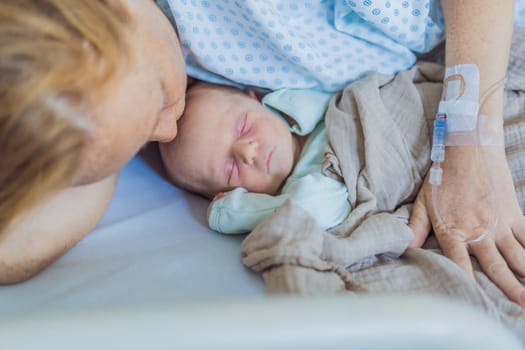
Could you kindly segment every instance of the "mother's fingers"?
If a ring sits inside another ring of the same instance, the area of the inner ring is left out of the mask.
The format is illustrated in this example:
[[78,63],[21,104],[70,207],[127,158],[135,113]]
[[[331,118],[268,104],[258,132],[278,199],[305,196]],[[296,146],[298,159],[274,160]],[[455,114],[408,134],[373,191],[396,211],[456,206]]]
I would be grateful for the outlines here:
[[468,251],[464,243],[448,234],[439,234],[435,233],[437,238],[440,246],[444,254],[458,265],[473,278],[473,270]]
[[498,249],[502,253],[505,260],[512,270],[519,274],[521,276],[525,277],[525,250],[523,246],[517,240],[514,235],[506,235],[499,239],[497,245]]
[[[521,244],[524,248],[525,250],[525,216],[522,214],[521,216],[513,226],[513,233],[516,238]],[[521,214],[520,212],[518,215]]]
[[413,206],[408,225],[411,229],[413,231],[414,237],[413,241],[408,245],[411,247],[421,247],[424,243],[430,232],[432,227],[427,211],[424,200],[424,190],[422,189],[419,193],[417,198]]
[[478,260],[483,270],[494,283],[513,301],[525,307],[525,289],[511,271],[496,247],[494,241],[486,239],[469,245],[472,253]]

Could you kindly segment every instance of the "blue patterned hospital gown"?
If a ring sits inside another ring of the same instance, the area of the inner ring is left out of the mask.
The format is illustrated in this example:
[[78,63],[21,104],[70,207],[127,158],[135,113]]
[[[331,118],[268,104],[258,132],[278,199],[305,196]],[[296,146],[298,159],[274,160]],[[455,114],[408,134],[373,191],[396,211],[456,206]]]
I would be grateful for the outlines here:
[[[350,82],[372,71],[377,71],[389,74],[408,68],[414,64],[417,53],[425,52],[436,46],[444,37],[444,23],[439,0],[225,0],[168,0],[178,30],[189,75],[205,81],[229,84],[233,81],[243,85],[257,86],[274,90],[280,88],[311,88],[328,91],[338,91]],[[525,24],[524,0],[517,0],[515,23]]]

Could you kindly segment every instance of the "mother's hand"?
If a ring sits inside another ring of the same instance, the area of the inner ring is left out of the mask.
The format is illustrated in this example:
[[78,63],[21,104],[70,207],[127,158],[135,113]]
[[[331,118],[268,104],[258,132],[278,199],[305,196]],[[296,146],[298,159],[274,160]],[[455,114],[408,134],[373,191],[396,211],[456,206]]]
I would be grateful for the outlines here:
[[[483,270],[495,284],[512,300],[525,308],[525,289],[512,272],[525,277],[525,218],[519,206],[503,147],[499,146],[484,146],[479,150],[474,146],[461,146],[459,147],[447,147],[446,160],[443,164],[443,182],[438,188],[437,206],[440,216],[434,207],[432,197],[432,187],[426,179],[419,193],[413,208],[409,224],[415,235],[411,247],[420,247],[424,242],[432,227],[444,254],[455,262],[464,270],[473,277],[473,271],[469,253],[477,258]],[[487,231],[495,223],[495,228],[485,238],[476,242],[471,242]],[[489,178],[492,180],[492,192]],[[478,151],[482,156],[478,158]]]

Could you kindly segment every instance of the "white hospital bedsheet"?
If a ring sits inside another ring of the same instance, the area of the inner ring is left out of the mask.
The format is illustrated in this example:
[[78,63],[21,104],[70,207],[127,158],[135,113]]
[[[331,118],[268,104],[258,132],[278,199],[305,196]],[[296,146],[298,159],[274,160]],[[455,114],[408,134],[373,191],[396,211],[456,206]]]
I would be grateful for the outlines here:
[[240,260],[240,244],[243,236],[224,236],[211,231],[206,227],[205,216],[207,201],[173,187],[156,174],[141,158],[135,157],[121,172],[115,195],[108,211],[98,226],[74,248],[47,269],[29,281],[17,285],[0,287],[0,315],[7,315],[75,310],[86,308],[121,307],[189,300],[193,302],[222,299],[237,299],[241,297],[263,297],[264,286],[261,278],[243,266]]
[[210,231],[205,224],[205,212],[207,201],[177,189],[165,182],[139,158],[134,158],[122,172],[113,202],[99,226],[75,247],[46,270],[31,280],[14,286],[0,286],[0,349],[110,349],[114,350],[153,349],[219,350],[360,349],[378,350],[382,349],[455,350],[469,349],[490,350],[497,348],[512,350],[521,349],[521,344],[509,331],[477,310],[441,299],[408,295],[342,295],[323,298],[263,298],[264,286],[261,279],[242,265],[239,255],[242,236],[225,236]]

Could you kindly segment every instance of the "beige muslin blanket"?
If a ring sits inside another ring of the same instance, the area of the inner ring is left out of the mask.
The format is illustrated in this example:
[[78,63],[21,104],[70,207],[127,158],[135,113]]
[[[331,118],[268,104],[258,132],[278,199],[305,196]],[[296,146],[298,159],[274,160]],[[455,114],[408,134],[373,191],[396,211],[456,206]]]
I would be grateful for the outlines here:
[[[292,201],[287,202],[245,238],[241,250],[243,263],[263,276],[268,293],[294,293],[309,294],[351,292],[384,292],[427,293],[459,299],[482,308],[491,316],[501,321],[517,333],[525,344],[525,310],[513,303],[491,282],[474,261],[476,281],[472,281],[460,268],[441,254],[434,238],[429,238],[424,249],[407,249],[413,235],[406,225],[411,207],[429,165],[431,130],[442,88],[443,66],[435,63],[420,63],[412,69],[393,76],[373,74],[350,85],[331,101],[326,117],[329,139],[324,172],[331,176],[341,176],[348,188],[353,211],[342,224],[327,232],[320,229],[313,218]],[[507,157],[511,169],[521,208],[525,209],[525,29],[517,29],[514,34],[511,58],[506,84],[505,116],[505,138]]]

